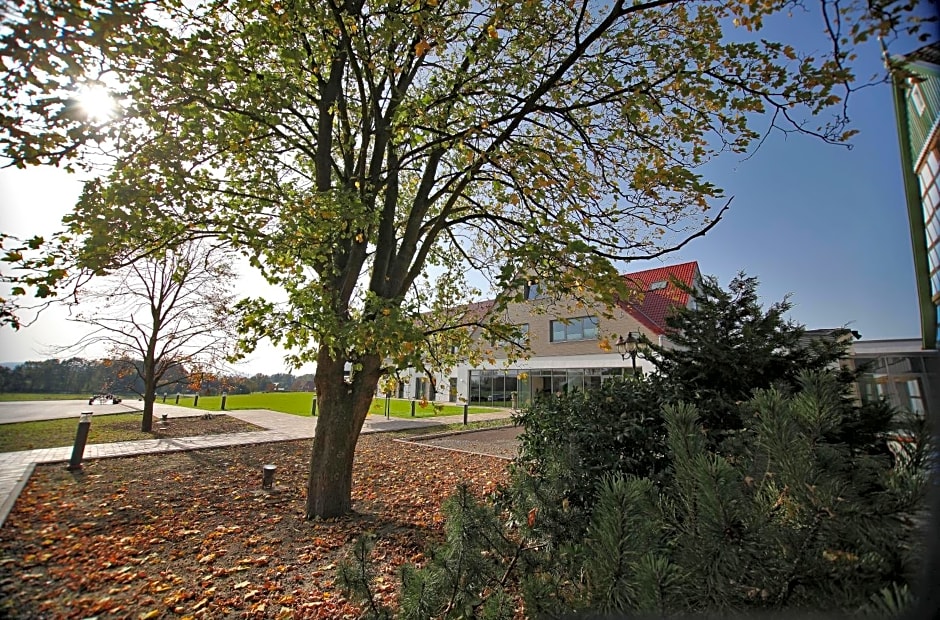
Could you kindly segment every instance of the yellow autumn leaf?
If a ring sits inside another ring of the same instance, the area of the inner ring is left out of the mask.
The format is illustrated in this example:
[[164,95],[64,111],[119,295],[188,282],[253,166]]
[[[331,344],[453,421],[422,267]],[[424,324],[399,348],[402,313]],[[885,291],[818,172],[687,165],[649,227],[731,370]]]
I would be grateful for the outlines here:
[[494,39],[499,38],[499,36],[496,27],[493,25],[491,25],[487,27],[487,32],[489,37]]
[[423,39],[415,45],[415,55],[419,57],[424,56],[431,47],[429,43]]

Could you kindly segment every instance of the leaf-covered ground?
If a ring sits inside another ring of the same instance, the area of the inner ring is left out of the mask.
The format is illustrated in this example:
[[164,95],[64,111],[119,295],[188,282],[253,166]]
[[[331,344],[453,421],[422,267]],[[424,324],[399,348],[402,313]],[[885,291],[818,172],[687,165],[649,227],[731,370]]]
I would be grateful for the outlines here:
[[[421,563],[426,542],[440,538],[442,523],[440,504],[462,480],[482,494],[490,493],[505,476],[507,460],[396,442],[388,434],[361,437],[355,463],[354,514],[335,520],[307,522],[303,519],[306,472],[311,442],[300,441],[181,453],[88,461],[82,474],[73,475],[60,466],[38,466],[0,532],[0,618],[350,618],[358,616],[358,607],[343,598],[336,583],[336,565],[359,535],[368,532],[376,534],[375,558],[382,573],[376,590],[390,601],[394,598],[397,568],[404,562]],[[268,462],[277,465],[275,492],[261,490],[261,467]]]

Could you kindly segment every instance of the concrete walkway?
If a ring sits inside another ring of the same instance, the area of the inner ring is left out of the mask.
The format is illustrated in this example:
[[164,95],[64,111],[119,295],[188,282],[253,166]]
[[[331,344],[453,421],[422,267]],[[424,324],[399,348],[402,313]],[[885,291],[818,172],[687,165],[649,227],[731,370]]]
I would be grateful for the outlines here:
[[[171,438],[86,445],[83,460],[172,452],[313,438],[318,418],[299,416],[265,410],[237,410],[224,413],[265,429],[260,431],[179,438]],[[66,463],[71,459],[72,446],[0,453],[0,526],[1,528],[36,464],[43,463]],[[371,415],[366,418],[362,434],[419,428],[429,428],[462,422],[462,416],[443,416],[431,418],[400,418]],[[155,406],[155,426],[165,412],[169,419],[202,415],[203,411],[158,403]],[[507,419],[512,415],[508,409],[499,412],[468,415],[468,421]]]

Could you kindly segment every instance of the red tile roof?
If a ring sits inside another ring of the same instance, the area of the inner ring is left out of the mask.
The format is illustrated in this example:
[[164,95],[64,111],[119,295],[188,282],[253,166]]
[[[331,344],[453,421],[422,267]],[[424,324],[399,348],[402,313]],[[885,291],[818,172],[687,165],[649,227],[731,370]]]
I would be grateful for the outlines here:
[[621,301],[618,305],[659,336],[667,332],[666,318],[671,310],[678,306],[687,306],[690,295],[675,285],[677,281],[689,287],[694,287],[699,274],[698,263],[693,261],[685,263],[623,274],[629,285],[638,293],[637,298],[630,301]]

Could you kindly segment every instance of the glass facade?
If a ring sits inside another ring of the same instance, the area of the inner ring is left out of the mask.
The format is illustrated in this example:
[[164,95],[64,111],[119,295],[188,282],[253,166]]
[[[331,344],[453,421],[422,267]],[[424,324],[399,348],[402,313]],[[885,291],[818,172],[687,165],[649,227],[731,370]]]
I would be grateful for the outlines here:
[[926,415],[928,409],[927,398],[930,387],[931,368],[928,367],[928,360],[916,355],[897,355],[872,357],[856,356],[854,359],[856,367],[862,369],[863,373],[858,379],[859,396],[863,402],[885,399],[895,407],[920,416]]
[[935,141],[928,150],[916,171],[919,181],[926,236],[928,267],[932,298],[935,304],[940,303],[940,149]]
[[513,392],[517,393],[517,405],[521,406],[530,402],[541,394],[553,394],[566,391],[584,390],[600,386],[603,381],[616,377],[622,377],[625,371],[623,367],[595,368],[483,370],[469,370],[469,401],[491,403],[500,406],[510,406]]

